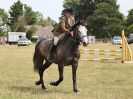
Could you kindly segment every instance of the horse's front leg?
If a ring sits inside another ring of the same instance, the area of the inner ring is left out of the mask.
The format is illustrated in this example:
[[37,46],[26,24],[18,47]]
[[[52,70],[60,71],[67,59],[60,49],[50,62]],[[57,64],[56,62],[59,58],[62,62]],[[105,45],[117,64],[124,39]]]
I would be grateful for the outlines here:
[[63,77],[64,65],[58,65],[59,75],[59,79],[58,80],[54,82],[50,82],[50,85],[57,86],[63,81]]
[[72,73],[73,85],[73,91],[75,92],[79,92],[77,88],[76,76],[77,66],[78,68],[78,63],[73,63],[72,66]]

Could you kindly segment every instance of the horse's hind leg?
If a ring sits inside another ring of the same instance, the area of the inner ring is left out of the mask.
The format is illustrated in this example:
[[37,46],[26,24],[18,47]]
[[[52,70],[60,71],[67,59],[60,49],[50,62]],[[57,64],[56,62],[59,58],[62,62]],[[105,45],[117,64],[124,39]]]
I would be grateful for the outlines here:
[[59,80],[55,81],[56,82],[51,82],[50,85],[57,86],[63,81],[63,77],[64,65],[58,65],[59,75]]
[[37,85],[43,84],[42,85],[42,89],[46,89],[45,84],[44,86],[43,76],[44,70],[48,68],[52,63],[51,63],[47,61],[46,61],[44,65],[43,66],[39,71],[40,80],[35,83]]

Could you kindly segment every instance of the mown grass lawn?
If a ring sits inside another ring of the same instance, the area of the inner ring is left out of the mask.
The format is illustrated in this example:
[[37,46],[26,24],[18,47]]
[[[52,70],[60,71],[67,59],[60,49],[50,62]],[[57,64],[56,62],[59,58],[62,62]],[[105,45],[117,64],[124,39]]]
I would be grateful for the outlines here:
[[[58,71],[57,66],[53,64],[50,68],[45,71],[45,83],[48,89],[46,90],[42,90],[40,86],[35,86],[35,81],[39,79],[38,74],[33,71],[32,56],[33,58],[34,49],[34,45],[27,47],[8,46],[4,47],[5,46],[0,46],[0,99],[133,99],[133,64],[122,64],[118,62],[110,62],[112,63],[106,62],[94,62],[80,61],[77,73],[77,80],[80,93],[77,94],[72,91],[72,76],[71,67],[66,67],[64,71],[64,81],[57,87],[50,86],[49,83],[50,82],[58,79]],[[105,48],[107,49],[114,48],[118,49],[120,46],[113,45],[109,44],[96,44],[94,45],[90,45],[87,47],[92,48]],[[130,48],[133,48],[132,44]],[[84,55],[80,56],[84,58]]]

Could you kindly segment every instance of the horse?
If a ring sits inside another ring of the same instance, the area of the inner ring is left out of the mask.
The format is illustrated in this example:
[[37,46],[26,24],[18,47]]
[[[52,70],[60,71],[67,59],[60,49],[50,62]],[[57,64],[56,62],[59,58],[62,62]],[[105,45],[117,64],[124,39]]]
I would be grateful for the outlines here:
[[[52,63],[54,63],[58,65],[59,77],[60,78],[56,81],[51,82],[50,85],[57,86],[62,82],[64,77],[63,76],[64,67],[66,66],[70,66],[72,67],[72,71],[73,87],[73,91],[75,92],[79,92],[78,87],[77,89],[76,73],[78,65],[78,62],[80,57],[79,46],[81,42],[84,45],[82,46],[87,46],[88,44],[87,31],[86,27],[81,23],[83,22],[78,22],[72,26],[71,30],[69,31],[73,31],[74,34],[73,37],[69,35],[64,36],[60,41],[53,55],[53,59],[51,60],[47,60],[48,51],[52,42],[52,39],[50,39],[46,38],[41,40],[36,44],[35,49],[34,55],[33,58],[34,70],[38,72],[40,77],[39,81],[36,81],[35,84],[38,85],[42,85],[42,89],[46,89],[46,86],[44,85],[43,76],[45,70],[50,67]],[[45,59],[45,63],[44,61]]]

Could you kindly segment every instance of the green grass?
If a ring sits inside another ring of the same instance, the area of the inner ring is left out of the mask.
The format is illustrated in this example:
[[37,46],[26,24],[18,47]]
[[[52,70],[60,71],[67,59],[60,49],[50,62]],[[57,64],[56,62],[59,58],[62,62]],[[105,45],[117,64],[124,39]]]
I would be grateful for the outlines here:
[[[49,85],[49,82],[54,81],[58,79],[58,71],[57,66],[53,64],[50,68],[45,71],[45,83],[48,88],[47,90],[43,91],[40,86],[35,86],[35,81],[39,79],[38,74],[34,72],[33,68],[32,59],[34,51],[34,46],[25,47],[9,46],[3,47],[5,46],[0,46],[0,99],[133,99],[133,65],[131,64],[123,64],[115,62],[114,63],[104,62],[105,63],[99,62],[90,62],[80,61],[77,73],[77,79],[78,85],[80,92],[79,94],[74,93],[72,88],[72,76],[71,67],[65,67],[64,74],[64,80],[58,87],[54,87]],[[93,45],[89,44],[88,48],[102,48],[109,49],[113,48],[117,49],[121,46],[117,46],[109,44],[97,44]],[[84,58],[84,55],[80,56]],[[133,48],[132,44],[130,47]]]

